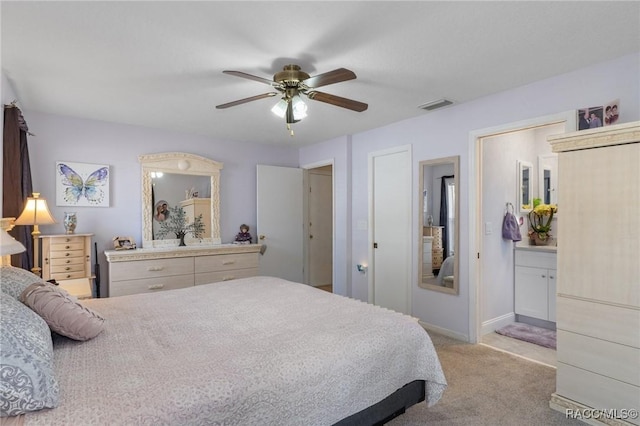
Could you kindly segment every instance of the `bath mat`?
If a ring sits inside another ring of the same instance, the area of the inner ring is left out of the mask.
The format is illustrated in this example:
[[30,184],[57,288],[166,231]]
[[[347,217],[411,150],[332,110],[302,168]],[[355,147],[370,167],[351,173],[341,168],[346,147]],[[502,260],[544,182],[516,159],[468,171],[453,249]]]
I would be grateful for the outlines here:
[[496,333],[549,348],[556,349],[556,331],[521,323],[514,323],[497,330]]

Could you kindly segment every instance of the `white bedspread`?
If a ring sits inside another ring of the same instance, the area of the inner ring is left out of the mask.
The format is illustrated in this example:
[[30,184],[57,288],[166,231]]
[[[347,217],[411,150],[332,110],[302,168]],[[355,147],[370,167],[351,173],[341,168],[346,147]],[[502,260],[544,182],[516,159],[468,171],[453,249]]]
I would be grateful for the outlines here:
[[306,425],[330,425],[379,401],[409,382],[419,379],[427,380],[427,405],[439,400],[447,384],[429,336],[412,318],[361,302],[275,278],[256,277],[171,291],[86,301],[86,305],[101,313],[107,319],[105,331],[92,341],[78,342],[58,337],[54,342],[55,367],[60,386],[61,401],[58,408],[27,415],[26,425]]

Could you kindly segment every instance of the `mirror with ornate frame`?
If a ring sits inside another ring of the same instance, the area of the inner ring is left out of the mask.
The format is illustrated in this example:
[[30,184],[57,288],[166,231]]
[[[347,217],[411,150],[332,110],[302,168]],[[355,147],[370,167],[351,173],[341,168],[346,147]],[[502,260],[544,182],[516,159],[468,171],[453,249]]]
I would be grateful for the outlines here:
[[455,295],[459,294],[459,257],[457,253],[459,245],[459,156],[454,156],[419,162],[419,193],[421,200],[418,204],[420,209],[419,214],[420,219],[419,234],[418,286],[422,288]]
[[[154,205],[160,200],[154,199],[154,177],[159,173],[171,175],[183,175],[202,176],[209,181],[208,198],[199,199],[209,208],[204,211],[206,237],[198,240],[198,244],[221,244],[219,219],[220,215],[220,171],[223,167],[222,163],[193,154],[177,152],[149,154],[139,156],[139,161],[141,165],[142,223],[142,244],[144,248],[155,247],[169,247],[177,245],[177,240],[170,239],[154,239],[154,217],[157,213]],[[180,193],[179,199],[170,202],[180,205],[188,205],[189,198],[195,194],[190,193],[191,188],[184,188]]]
[[533,182],[532,180],[533,166],[530,162],[522,161],[517,162],[518,177],[517,175],[518,183],[517,200],[519,208],[519,212],[523,213],[527,213],[531,211],[533,207],[533,199],[532,186]]

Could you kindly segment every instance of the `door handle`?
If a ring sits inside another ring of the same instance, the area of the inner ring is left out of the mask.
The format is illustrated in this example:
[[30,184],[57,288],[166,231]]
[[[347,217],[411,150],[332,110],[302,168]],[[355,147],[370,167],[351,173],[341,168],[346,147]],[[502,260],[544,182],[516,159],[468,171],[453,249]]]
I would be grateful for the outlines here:
[[309,238],[312,239],[313,239],[313,235],[310,235]]
[[263,240],[267,237],[264,235],[260,235],[259,238],[261,240]]

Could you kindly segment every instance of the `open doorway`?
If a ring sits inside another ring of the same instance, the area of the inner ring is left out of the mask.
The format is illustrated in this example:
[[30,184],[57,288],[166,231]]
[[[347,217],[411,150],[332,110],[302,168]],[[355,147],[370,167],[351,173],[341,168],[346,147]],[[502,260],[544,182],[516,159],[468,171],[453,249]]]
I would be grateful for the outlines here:
[[[529,180],[531,196],[537,198],[545,186],[537,181],[540,173],[540,182],[544,182],[544,169],[541,161],[551,154],[551,148],[546,141],[547,136],[575,130],[575,119],[571,119],[572,114],[566,113],[502,126],[473,133],[473,148],[475,159],[476,195],[472,200],[471,212],[475,230],[472,234],[471,246],[477,249],[477,261],[470,269],[470,288],[472,296],[470,306],[470,340],[479,343],[492,342],[491,346],[535,359],[535,352],[520,348],[517,341],[512,345],[501,348],[494,338],[495,330],[521,320],[515,305],[516,293],[515,261],[517,248],[528,244],[527,237],[528,226],[527,213],[521,192],[519,176],[519,165],[525,162],[531,165]],[[501,226],[504,215],[509,206],[518,218],[522,218],[520,229],[523,241],[515,242],[502,237]],[[546,364],[551,364],[547,358],[537,360]],[[555,288],[549,297],[555,300]],[[528,354],[517,353],[522,349]]]
[[306,212],[307,224],[307,278],[308,285],[333,293],[333,237],[334,219],[333,196],[333,164],[329,164],[307,169],[307,193],[308,199]]

